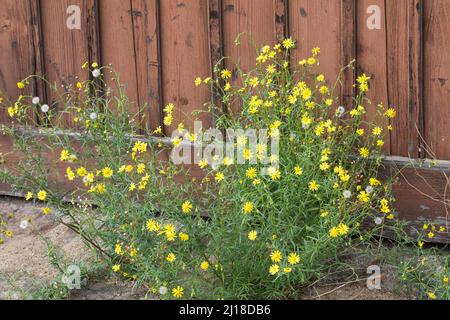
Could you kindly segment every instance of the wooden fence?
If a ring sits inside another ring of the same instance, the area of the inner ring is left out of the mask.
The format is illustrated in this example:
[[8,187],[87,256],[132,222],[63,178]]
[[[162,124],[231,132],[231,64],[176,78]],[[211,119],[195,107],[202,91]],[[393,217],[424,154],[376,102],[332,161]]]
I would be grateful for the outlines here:
[[[12,97],[19,95],[15,84],[29,74],[45,74],[50,81],[60,84],[74,83],[77,77],[84,80],[90,75],[80,67],[85,61],[112,64],[120,74],[129,96],[135,103],[129,108],[139,113],[146,102],[152,107],[140,113],[149,127],[162,125],[162,106],[172,101],[175,105],[175,124],[193,110],[200,109],[209,98],[208,92],[194,87],[194,76],[210,76],[212,67],[222,55],[232,57],[246,70],[254,64],[256,52],[244,37],[240,46],[235,46],[235,37],[242,32],[248,32],[256,46],[271,44],[290,36],[298,41],[298,47],[292,54],[293,63],[308,56],[312,47],[319,46],[322,50],[319,69],[330,79],[334,79],[342,67],[356,57],[357,68],[344,74],[339,103],[349,106],[354,90],[352,86],[357,74],[364,72],[372,78],[370,97],[374,102],[374,107],[369,109],[369,117],[379,101],[398,110],[386,148],[387,154],[417,158],[429,157],[422,146],[432,148],[437,159],[450,160],[450,80],[450,0],[0,0],[0,89]],[[444,195],[444,202],[436,203],[405,183],[397,191],[401,196],[398,207],[400,212],[420,220],[432,217],[446,218],[446,177],[433,171],[429,173],[432,186]],[[75,12],[68,8],[74,5],[80,7],[81,19],[80,29],[69,29],[66,22]],[[55,98],[45,86],[36,86],[32,90],[50,104]],[[0,121],[5,124],[10,121],[3,107],[0,112]],[[426,189],[429,183],[416,181],[419,190]],[[447,171],[450,167],[442,162],[441,170]],[[164,128],[168,133],[173,128]]]

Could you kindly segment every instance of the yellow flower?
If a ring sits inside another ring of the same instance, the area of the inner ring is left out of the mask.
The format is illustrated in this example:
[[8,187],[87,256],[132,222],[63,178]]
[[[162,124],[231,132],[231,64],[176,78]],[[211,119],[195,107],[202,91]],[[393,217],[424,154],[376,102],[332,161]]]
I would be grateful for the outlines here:
[[338,228],[338,232],[340,236],[346,235],[347,234],[349,229],[347,225],[341,223],[340,225],[339,223],[337,230]]
[[202,169],[204,169],[208,164],[208,163],[207,159],[203,159],[199,161],[198,166]]
[[128,191],[134,191],[136,188],[136,184],[134,183],[130,183],[130,185],[128,189],[130,190]]
[[181,233],[180,231],[179,236],[180,240],[184,242],[185,242],[189,240],[189,235],[185,233]]
[[429,299],[436,300],[434,299],[438,299],[437,298],[436,294],[432,292],[428,292],[428,295]]
[[206,261],[201,262],[200,268],[204,271],[207,271],[209,268],[209,262],[205,260]]
[[171,263],[175,261],[176,259],[176,258],[175,254],[171,253],[169,253],[166,258],[167,261]]
[[138,251],[134,246],[131,246],[130,250],[129,251],[130,257],[135,257],[137,255]]
[[118,264],[112,266],[112,270],[115,272],[119,272],[121,267],[119,266],[121,265],[116,265]]
[[47,192],[43,190],[42,190],[38,192],[37,196],[40,201],[45,201],[47,197]]
[[60,159],[61,161],[65,161],[69,160],[69,155],[70,157],[69,151],[65,150],[62,150],[60,155]]
[[360,128],[356,130],[356,134],[360,136],[362,136],[364,133],[364,129]]
[[195,86],[200,86],[202,83],[202,79],[199,77],[197,77],[194,82],[195,84]]
[[379,136],[382,132],[382,128],[381,128],[377,126],[378,127],[373,128],[372,133],[374,134],[372,135]]
[[381,185],[381,183],[378,179],[374,178],[370,178],[369,180],[369,184],[372,186],[377,186]]
[[383,140],[379,139],[376,143],[378,147],[383,147],[385,143]]
[[294,265],[300,262],[300,258],[298,254],[296,253],[290,253],[288,256],[288,262],[292,265]]
[[292,272],[292,268],[288,267],[284,267],[283,270],[284,273],[291,273]]
[[448,284],[449,282],[449,277],[448,276],[444,276],[443,281],[444,283]]
[[218,172],[215,176],[215,180],[218,182],[221,182],[224,178],[225,177],[223,173],[222,172]]
[[252,212],[254,208],[254,206],[252,202],[245,202],[243,206],[243,212],[247,214]]
[[25,200],[26,198],[26,202],[27,201],[33,198],[33,193],[31,192],[27,192],[26,196]]
[[309,190],[313,191],[317,191],[319,189],[320,185],[314,180],[310,182],[309,185]]
[[283,40],[282,44],[285,49],[290,49],[295,47],[295,43],[293,39],[292,38],[288,38],[284,40]]
[[191,212],[193,207],[192,203],[188,200],[186,201],[182,204],[182,212],[186,214]]
[[229,69],[225,69],[221,71],[221,76],[223,79],[227,79],[231,78],[231,71],[227,70]]
[[86,168],[82,167],[78,168],[76,171],[78,176],[83,177],[87,175],[87,171]]
[[370,195],[369,193],[365,191],[361,191],[358,196],[358,199],[363,203],[367,203],[370,199]]
[[42,213],[45,215],[47,215],[51,213],[52,211],[52,209],[48,207],[44,207],[46,208],[42,208]]
[[303,174],[303,171],[301,167],[297,166],[294,168],[295,175],[299,176]]
[[172,294],[175,298],[179,298],[183,297],[184,293],[184,288],[183,288],[179,286],[176,287],[172,289]]
[[102,173],[103,177],[108,178],[109,178],[113,175],[113,171],[110,167],[106,167],[102,169]]
[[370,154],[370,152],[367,148],[363,147],[361,148],[360,148],[359,152],[361,157],[364,158],[368,158]]
[[334,238],[338,236],[339,235],[339,231],[338,228],[334,227],[330,229],[329,234],[332,238]]
[[173,121],[173,117],[172,114],[168,114],[164,117],[163,121],[164,125],[169,126],[171,125]]
[[154,220],[153,219],[149,219],[146,223],[146,227],[148,231],[152,232],[153,231],[158,231],[160,228],[159,224]]
[[118,242],[115,246],[115,253],[118,255],[122,255],[120,256],[124,255],[124,252],[121,245]]
[[17,86],[19,89],[24,89],[25,85],[23,82],[19,82],[18,81]]
[[431,238],[429,239],[433,238],[435,234],[434,233],[430,231],[427,236],[429,237],[427,238]]
[[70,167],[67,167],[66,171],[67,177],[69,181],[73,181],[75,177],[75,174]]
[[320,48],[318,47],[314,47],[312,50],[312,53],[314,56],[318,56],[316,55],[320,54]]
[[422,249],[424,244],[424,242],[419,240],[418,243],[419,248]]
[[386,111],[384,115],[388,118],[392,118],[396,117],[396,110],[392,108],[390,108],[387,110]]
[[274,262],[281,262],[282,258],[282,253],[278,250],[275,251],[270,254],[271,261],[272,260]]
[[248,239],[251,241],[255,241],[257,237],[257,231],[253,231],[255,230],[251,231],[248,234]]
[[279,266],[275,264],[273,265],[269,268],[269,273],[272,275],[276,275],[279,271]]
[[321,163],[319,168],[320,168],[321,171],[325,171],[329,169],[330,167],[330,165],[326,162],[322,162],[324,163]]
[[257,173],[257,169],[253,167],[251,167],[247,169],[246,173],[246,177],[250,179],[254,179],[256,177]]
[[271,167],[268,168],[268,173],[271,179],[274,180],[279,180],[281,176],[281,172],[277,169],[276,168],[271,166]]

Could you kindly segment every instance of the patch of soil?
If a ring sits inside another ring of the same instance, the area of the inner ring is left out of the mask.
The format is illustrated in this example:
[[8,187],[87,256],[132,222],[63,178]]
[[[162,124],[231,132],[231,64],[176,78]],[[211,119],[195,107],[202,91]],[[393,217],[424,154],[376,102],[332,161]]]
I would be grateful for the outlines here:
[[[3,197],[0,200],[0,214],[7,223],[7,228],[13,232],[13,237],[5,239],[4,244],[0,245],[0,299],[16,298],[21,296],[17,291],[26,291],[36,285],[49,283],[58,273],[52,266],[46,253],[47,248],[41,237],[47,237],[60,248],[69,260],[81,260],[85,255],[82,242],[77,234],[55,221],[52,215],[43,215],[41,206],[19,199]],[[24,230],[20,227],[21,221],[32,220]],[[13,214],[13,218],[8,218],[9,214]]]

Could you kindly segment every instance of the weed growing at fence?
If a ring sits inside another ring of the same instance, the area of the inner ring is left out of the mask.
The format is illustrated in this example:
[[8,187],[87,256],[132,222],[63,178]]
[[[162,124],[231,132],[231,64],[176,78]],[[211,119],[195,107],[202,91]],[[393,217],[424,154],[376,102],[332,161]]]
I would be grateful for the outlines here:
[[[139,114],[129,114],[130,103],[117,77],[109,67],[85,64],[92,79],[71,84],[64,88],[59,101],[49,105],[36,97],[22,96],[7,109],[16,124],[3,130],[13,138],[16,158],[1,175],[3,181],[11,184],[15,191],[25,194],[28,200],[45,202],[49,207],[41,214],[53,214],[83,237],[87,245],[94,249],[108,261],[112,272],[148,289],[150,293],[161,298],[296,298],[299,288],[332,271],[340,264],[340,254],[345,249],[373,239],[383,228],[397,229],[390,182],[379,178],[385,136],[392,127],[382,125],[397,115],[394,109],[371,103],[365,96],[369,88],[370,77],[360,74],[355,84],[357,93],[351,105],[340,106],[334,93],[339,87],[339,79],[332,85],[317,70],[321,50],[317,47],[303,60],[291,65],[289,54],[296,44],[290,38],[273,47],[265,46],[260,49],[255,68],[245,73],[238,68],[224,68],[230,61],[226,58],[214,68],[213,76],[200,75],[195,81],[200,90],[211,89],[216,101],[208,103],[208,115],[214,118],[218,129],[268,129],[268,139],[279,138],[279,153],[268,156],[269,144],[250,145],[246,136],[238,136],[235,144],[247,164],[237,164],[234,158],[213,156],[213,160],[222,159],[219,164],[205,158],[193,166],[176,166],[167,158],[172,146],[201,141],[204,132],[191,132],[186,124],[175,122],[174,111],[178,106],[169,103],[164,109],[164,130],[160,127],[152,131],[142,128]],[[183,135],[169,140],[153,139],[172,128]],[[18,84],[25,88],[34,81],[46,81],[37,77],[29,77]],[[194,117],[206,112],[195,112]]]

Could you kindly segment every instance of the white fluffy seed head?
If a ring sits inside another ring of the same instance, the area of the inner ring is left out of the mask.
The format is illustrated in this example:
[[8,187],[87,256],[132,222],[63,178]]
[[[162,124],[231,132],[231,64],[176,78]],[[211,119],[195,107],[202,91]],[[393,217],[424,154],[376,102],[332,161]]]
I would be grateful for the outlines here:
[[163,295],[167,294],[167,290],[168,291],[166,287],[162,286],[161,286],[158,291],[159,291],[160,294]]
[[49,110],[49,106],[47,104],[43,104],[41,107],[41,111],[44,113],[47,113]]
[[92,74],[94,78],[98,78],[101,74],[101,71],[98,69],[94,69],[92,72]]
[[37,97],[33,97],[32,100],[32,104],[36,105],[40,103],[40,98],[36,96]]

